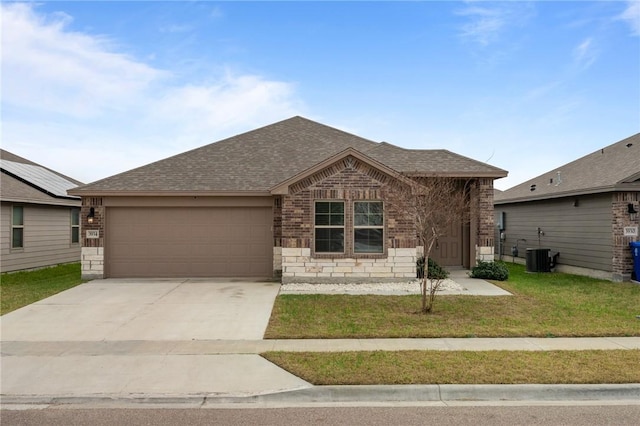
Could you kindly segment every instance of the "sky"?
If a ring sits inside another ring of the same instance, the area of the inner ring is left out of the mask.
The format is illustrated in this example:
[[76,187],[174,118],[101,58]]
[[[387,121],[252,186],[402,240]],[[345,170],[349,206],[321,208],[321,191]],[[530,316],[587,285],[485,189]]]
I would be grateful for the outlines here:
[[445,149],[508,170],[510,176],[495,181],[495,187],[503,190],[640,132],[640,0],[628,1],[505,1],[320,2],[104,1],[1,2],[1,144],[4,149],[87,183],[297,115],[373,140],[412,149]]

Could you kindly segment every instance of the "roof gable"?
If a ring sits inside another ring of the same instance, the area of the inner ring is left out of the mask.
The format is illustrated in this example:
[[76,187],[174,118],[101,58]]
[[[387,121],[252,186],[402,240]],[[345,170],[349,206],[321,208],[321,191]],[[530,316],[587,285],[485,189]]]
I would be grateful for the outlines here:
[[304,187],[309,186],[312,182],[320,180],[323,176],[321,172],[333,166],[338,165],[338,169],[350,168],[355,169],[360,161],[377,172],[378,176],[387,176],[399,180],[405,180],[406,178],[396,171],[372,159],[353,148],[349,148],[309,168],[277,185],[271,189],[271,194],[288,194],[291,187]]
[[623,190],[640,191],[640,133],[603,148],[504,191],[495,197],[495,202],[500,203],[535,200],[575,195]]

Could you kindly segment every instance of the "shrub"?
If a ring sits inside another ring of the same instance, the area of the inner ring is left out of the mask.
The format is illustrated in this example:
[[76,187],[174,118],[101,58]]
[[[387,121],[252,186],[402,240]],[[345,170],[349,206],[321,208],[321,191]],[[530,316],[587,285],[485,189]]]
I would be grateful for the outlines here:
[[500,281],[504,281],[508,279],[509,272],[505,264],[501,262],[489,262],[479,261],[477,266],[472,268],[470,276],[473,278],[488,279]]
[[[436,261],[429,257],[428,262],[428,277],[431,279],[447,279],[450,273],[440,266]],[[424,268],[425,256],[418,258],[417,263],[417,278],[424,278]]]

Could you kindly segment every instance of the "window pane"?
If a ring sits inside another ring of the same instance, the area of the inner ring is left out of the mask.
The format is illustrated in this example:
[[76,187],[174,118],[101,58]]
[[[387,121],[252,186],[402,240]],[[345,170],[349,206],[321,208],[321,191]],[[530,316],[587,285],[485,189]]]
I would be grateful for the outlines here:
[[23,246],[23,229],[21,228],[13,228],[12,231],[12,248],[22,248]]
[[383,226],[383,218],[382,214],[371,214],[369,217],[369,226]]
[[327,252],[344,252],[344,230],[340,228],[316,228],[315,251],[320,253]]
[[330,224],[330,215],[326,214],[316,214],[315,219],[315,225],[318,226],[325,226]]
[[358,229],[354,231],[354,251],[358,253],[383,253],[383,231],[380,229]]
[[383,226],[383,219],[382,202],[356,202],[354,205],[355,212],[354,219],[354,226]]
[[71,242],[74,243],[79,243],[79,227],[73,227],[72,229]]
[[344,224],[344,214],[333,214],[332,212],[330,222],[331,225],[339,226],[343,226]]
[[383,209],[382,208],[382,203],[380,202],[370,202],[369,204],[368,202],[369,208],[369,212],[373,214],[382,214]]
[[316,239],[329,240],[330,238],[330,233],[331,229],[329,228],[320,228],[316,229]]
[[16,226],[21,226],[24,224],[23,221],[23,207],[21,206],[13,206],[13,225]]
[[329,213],[330,211],[330,203],[328,202],[317,202],[316,205],[316,213]]
[[72,226],[78,226],[79,224],[79,209],[73,209],[71,212],[71,222]]
[[362,213],[365,214],[368,212],[368,203],[362,202],[356,202],[354,205],[354,209],[356,214]]
[[344,213],[344,203],[342,202],[331,202],[331,213]]
[[368,218],[366,214],[356,214],[354,217],[354,226],[367,226],[368,224]]

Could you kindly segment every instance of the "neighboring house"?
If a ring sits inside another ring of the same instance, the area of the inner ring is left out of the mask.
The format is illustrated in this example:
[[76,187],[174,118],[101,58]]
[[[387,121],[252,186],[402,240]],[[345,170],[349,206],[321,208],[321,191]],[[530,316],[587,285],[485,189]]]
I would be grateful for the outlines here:
[[417,245],[414,225],[403,219],[386,195],[393,181],[437,174],[470,181],[470,224],[460,226],[447,238],[441,240],[435,257],[445,265],[469,267],[478,258],[493,259],[493,180],[507,175],[504,170],[442,150],[408,150],[386,143],[378,143],[299,117],[295,117],[68,191],[82,197],[82,226],[90,235],[82,235],[82,260],[84,277],[175,277],[182,276],[282,278],[283,282],[332,282],[389,281],[415,278]]
[[64,263],[80,261],[81,248],[79,215],[81,202],[80,197],[67,195],[67,190],[76,187],[82,183],[4,150],[0,150],[0,198],[1,204],[0,225],[0,271],[4,272],[36,268]]
[[504,211],[505,219],[504,233],[506,238],[503,244],[505,257],[511,260],[511,248],[517,244],[520,258],[525,257],[525,248],[548,248],[553,252],[559,252],[557,270],[595,276],[616,281],[630,280],[633,266],[629,243],[638,240],[638,216],[640,196],[640,134],[636,134],[514,187],[495,196],[495,210],[498,223],[500,216]]

